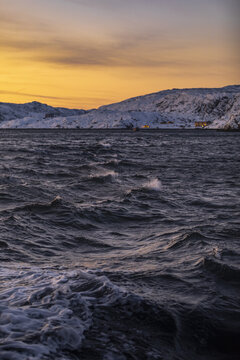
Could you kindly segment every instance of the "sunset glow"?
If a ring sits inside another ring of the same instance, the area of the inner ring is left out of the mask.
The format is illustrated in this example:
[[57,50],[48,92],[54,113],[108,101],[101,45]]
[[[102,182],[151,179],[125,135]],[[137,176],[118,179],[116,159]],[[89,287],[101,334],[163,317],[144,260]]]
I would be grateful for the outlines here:
[[126,98],[169,88],[200,87],[217,87],[239,83],[239,54],[237,34],[238,30],[239,7],[236,0],[158,0],[50,0],[0,0],[0,45],[1,49],[0,66],[0,93],[2,102],[16,102],[21,103],[35,100],[55,106],[90,108],[122,100]]

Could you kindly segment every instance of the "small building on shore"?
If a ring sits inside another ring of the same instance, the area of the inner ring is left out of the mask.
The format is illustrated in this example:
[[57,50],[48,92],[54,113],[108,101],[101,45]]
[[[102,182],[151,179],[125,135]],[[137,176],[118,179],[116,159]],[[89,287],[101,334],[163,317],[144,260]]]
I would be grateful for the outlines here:
[[204,121],[196,121],[195,124],[195,128],[199,127],[203,128],[207,126],[208,124],[208,122]]

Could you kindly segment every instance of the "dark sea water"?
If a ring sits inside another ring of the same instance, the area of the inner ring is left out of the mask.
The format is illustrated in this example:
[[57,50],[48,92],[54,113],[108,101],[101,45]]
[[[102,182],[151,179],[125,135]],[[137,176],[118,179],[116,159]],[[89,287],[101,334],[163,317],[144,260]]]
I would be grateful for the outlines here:
[[240,186],[240,134],[200,130],[171,131],[63,130],[7,130],[0,133],[0,360],[44,360],[48,359],[67,360],[85,359],[122,360],[128,359],[197,360],[238,360],[240,351]]

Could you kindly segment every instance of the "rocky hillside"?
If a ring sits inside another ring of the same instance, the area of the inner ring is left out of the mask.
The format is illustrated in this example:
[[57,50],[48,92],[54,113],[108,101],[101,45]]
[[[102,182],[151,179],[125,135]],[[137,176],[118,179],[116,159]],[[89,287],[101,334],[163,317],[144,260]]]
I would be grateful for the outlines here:
[[[7,128],[99,128],[110,128],[141,127],[147,124],[151,128],[191,128],[195,127],[195,122],[206,122],[208,128],[236,129],[240,129],[240,85],[235,85],[221,88],[201,89],[176,89],[163,91],[143,96],[133,98],[117,103],[100,107],[100,108],[86,112],[82,110],[71,110],[59,108],[53,108],[46,105],[34,102],[29,104],[18,105],[14,104],[0,104],[0,119],[2,119],[0,127]],[[2,112],[5,106],[5,113]]]

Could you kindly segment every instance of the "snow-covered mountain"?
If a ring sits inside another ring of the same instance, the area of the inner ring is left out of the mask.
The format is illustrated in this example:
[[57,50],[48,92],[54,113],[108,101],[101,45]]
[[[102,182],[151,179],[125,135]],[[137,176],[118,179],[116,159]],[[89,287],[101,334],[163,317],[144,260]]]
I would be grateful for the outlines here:
[[21,105],[0,103],[0,127],[5,128],[122,128],[148,125],[152,128],[191,128],[195,127],[195,122],[207,122],[209,128],[240,129],[240,85],[234,85],[221,88],[199,89],[178,89],[168,90],[129,99],[121,102],[103,106],[97,109],[89,111],[79,110],[71,110],[60,108],[53,108],[46,105],[35,102]]

